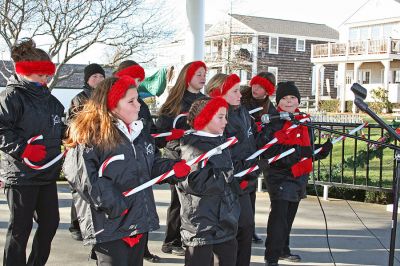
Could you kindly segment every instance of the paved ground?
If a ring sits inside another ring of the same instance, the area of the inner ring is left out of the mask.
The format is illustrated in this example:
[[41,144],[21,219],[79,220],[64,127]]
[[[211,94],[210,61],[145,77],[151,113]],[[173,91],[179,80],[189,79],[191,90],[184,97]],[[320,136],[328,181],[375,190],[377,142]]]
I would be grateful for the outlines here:
[[[388,253],[359,221],[349,207],[346,202],[338,200],[331,200],[322,202],[328,220],[329,238],[333,256],[337,265],[388,265]],[[283,262],[279,265],[333,265],[327,246],[325,226],[321,209],[315,197],[309,197],[301,203],[292,231],[291,244],[293,253],[300,254],[304,260],[300,263],[289,263]],[[64,184],[59,184],[59,199],[61,219],[59,229],[53,241],[52,251],[47,265],[53,266],[64,265],[75,265],[79,266],[94,265],[96,263],[88,258],[90,247],[85,247],[79,242],[72,240],[68,232],[71,198],[68,186]],[[391,213],[385,211],[385,206],[353,202],[349,202],[365,224],[383,243],[388,248],[389,246],[391,217]],[[161,224],[161,228],[157,231],[150,234],[150,250],[162,258],[162,265],[183,265],[183,258],[162,253],[160,249],[164,235],[166,215],[167,208],[169,203],[169,190],[166,184],[158,187],[154,190]],[[269,201],[267,193],[257,193],[256,220],[256,230],[265,240],[266,234],[266,222],[269,211]],[[0,249],[3,249],[8,218],[8,208],[4,196],[1,192],[0,197]],[[263,258],[264,244],[253,244],[251,266],[258,266],[264,265]],[[395,261],[395,265],[400,265],[400,261]],[[396,255],[400,259],[400,254],[397,250]],[[2,261],[2,254],[0,250],[0,260]],[[146,266],[153,264],[145,262]]]

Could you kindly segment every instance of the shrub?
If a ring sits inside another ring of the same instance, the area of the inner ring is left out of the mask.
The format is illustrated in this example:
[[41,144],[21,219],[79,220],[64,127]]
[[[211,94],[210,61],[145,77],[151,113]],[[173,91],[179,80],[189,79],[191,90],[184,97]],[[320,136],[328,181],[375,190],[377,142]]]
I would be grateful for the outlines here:
[[320,103],[320,110],[326,112],[339,112],[340,103],[338,99],[334,99],[330,100],[321,100]]
[[388,96],[388,90],[383,89],[385,88],[378,87],[378,88],[371,90],[371,97],[375,100],[369,106],[374,112],[379,113],[391,113],[393,108],[393,104],[389,101]]

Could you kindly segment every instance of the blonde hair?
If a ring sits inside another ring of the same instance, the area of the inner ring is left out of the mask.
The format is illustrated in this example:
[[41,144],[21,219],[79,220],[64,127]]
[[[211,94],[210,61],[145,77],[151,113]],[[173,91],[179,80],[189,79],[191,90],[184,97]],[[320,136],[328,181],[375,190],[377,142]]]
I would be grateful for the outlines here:
[[174,117],[181,113],[181,102],[183,98],[184,93],[186,90],[188,86],[186,82],[186,77],[189,66],[194,62],[190,62],[185,65],[180,72],[176,82],[174,86],[169,90],[169,94],[165,102],[161,107],[159,113],[161,115],[173,116]]
[[102,151],[109,151],[116,147],[120,143],[122,142],[122,138],[117,128],[114,123],[116,121],[116,117],[107,109],[107,99],[108,93],[113,85],[119,78],[111,77],[102,81],[94,92],[92,96],[84,106],[82,110],[74,117],[68,129],[67,133],[68,137],[64,141],[65,147],[70,148],[75,147],[79,144],[84,144],[90,146],[96,145]]
[[206,88],[205,90],[207,95],[209,95],[213,90],[217,89],[222,90],[222,86],[226,79],[229,75],[221,73],[217,73],[219,74],[214,75],[209,81],[206,86]]

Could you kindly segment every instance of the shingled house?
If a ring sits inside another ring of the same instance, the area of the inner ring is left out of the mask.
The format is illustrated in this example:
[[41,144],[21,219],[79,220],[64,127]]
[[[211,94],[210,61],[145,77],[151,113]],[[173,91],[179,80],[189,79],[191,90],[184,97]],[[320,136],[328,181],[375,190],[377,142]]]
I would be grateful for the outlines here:
[[[316,92],[314,78],[316,69],[310,61],[311,53],[311,45],[329,42],[337,41],[339,36],[337,31],[325,25],[312,23],[269,18],[232,14],[212,26],[205,34],[205,60],[209,68],[210,76],[214,73],[221,72],[233,72],[239,74],[243,83],[247,83],[253,75],[261,71],[267,71],[275,73],[278,81],[294,80],[301,91],[302,96],[312,96]],[[319,71],[323,71],[323,80],[320,91],[329,98],[336,98],[336,92],[334,86],[335,72],[337,68],[337,64],[327,65]]]

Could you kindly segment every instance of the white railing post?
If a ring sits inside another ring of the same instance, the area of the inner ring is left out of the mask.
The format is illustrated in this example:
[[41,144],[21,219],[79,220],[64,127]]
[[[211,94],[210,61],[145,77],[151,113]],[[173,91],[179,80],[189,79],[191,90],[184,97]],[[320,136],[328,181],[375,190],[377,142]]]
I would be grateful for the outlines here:
[[257,192],[262,192],[263,190],[262,189],[262,185],[263,177],[261,177],[259,176],[257,180],[258,181],[257,188]]
[[329,186],[327,185],[323,185],[323,200],[328,201],[328,194]]

